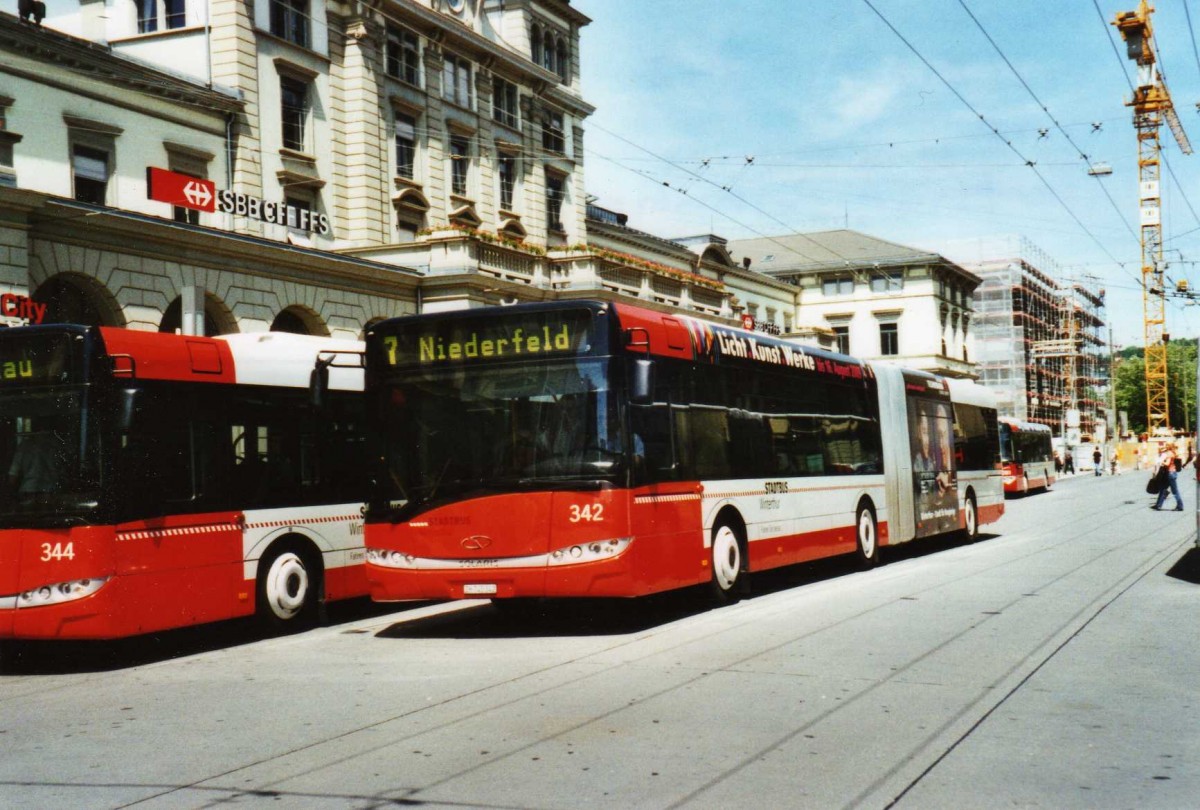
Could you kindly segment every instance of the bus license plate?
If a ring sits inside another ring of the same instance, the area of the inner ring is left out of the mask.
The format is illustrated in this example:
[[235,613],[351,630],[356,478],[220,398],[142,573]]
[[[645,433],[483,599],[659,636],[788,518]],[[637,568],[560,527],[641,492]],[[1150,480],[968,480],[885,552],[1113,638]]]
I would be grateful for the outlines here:
[[463,589],[464,595],[491,595],[497,593],[497,585],[493,583],[469,583],[464,585]]

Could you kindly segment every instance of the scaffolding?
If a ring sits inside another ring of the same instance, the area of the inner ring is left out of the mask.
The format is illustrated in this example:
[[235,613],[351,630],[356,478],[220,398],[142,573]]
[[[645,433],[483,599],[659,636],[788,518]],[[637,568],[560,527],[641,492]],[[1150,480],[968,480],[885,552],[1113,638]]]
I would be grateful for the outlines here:
[[1106,345],[1103,339],[1104,291],[1094,279],[1067,279],[1059,265],[1022,237],[989,247],[1005,250],[1004,257],[963,263],[983,280],[974,292],[973,341],[980,382],[995,391],[1001,414],[1049,426],[1057,436],[1066,436],[1070,411],[1079,411],[1080,442],[1094,441],[1107,413],[1104,393],[1109,383]]

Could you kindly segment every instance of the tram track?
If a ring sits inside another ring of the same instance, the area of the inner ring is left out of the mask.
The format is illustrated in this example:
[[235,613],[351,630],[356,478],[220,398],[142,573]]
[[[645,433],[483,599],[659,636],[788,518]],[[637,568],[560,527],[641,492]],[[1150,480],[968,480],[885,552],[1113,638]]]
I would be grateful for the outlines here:
[[[494,683],[327,737],[124,806],[134,806],[179,790],[213,790],[213,784],[268,764],[279,764],[303,753],[311,754],[368,731],[376,731],[505,688],[529,684],[529,692],[454,718],[406,732],[344,757],[322,758],[321,769],[335,769],[351,759],[403,745],[429,734],[446,731],[561,690],[577,688],[592,679],[608,676],[620,668],[671,655],[698,643],[713,644],[712,620],[724,624],[716,634],[736,633],[771,616],[794,609],[784,592],[746,601],[742,606],[697,615],[687,639],[557,683],[548,693],[533,683],[541,677],[646,642],[662,633],[664,626],[638,632],[614,644]],[[893,807],[942,762],[1112,603],[1179,548],[1178,542],[1149,550],[1131,573],[1059,623],[974,700],[938,726],[896,764],[845,805],[858,806],[919,759],[926,764],[887,804]],[[1091,530],[1062,514],[1052,527],[1041,522],[1037,536],[1053,535],[1056,539],[1029,551],[932,586],[911,590],[852,614],[790,636],[717,668],[708,669],[568,726],[449,773],[437,780],[388,791],[388,801],[412,799],[483,769],[606,720],[637,705],[645,704],[697,683],[717,672],[735,673],[756,659],[795,644],[812,640],[851,621],[902,602],[929,596],[941,589],[1086,539]],[[1115,546],[1103,548],[1019,594],[918,654],[888,674],[739,761],[667,806],[680,808],[696,800],[717,785],[733,777],[755,761],[826,722],[889,683],[898,681],[920,664],[996,620],[1030,596],[1061,583],[1119,549]],[[1134,516],[1127,503],[1112,503],[1088,516],[1091,522]],[[309,768],[273,780],[257,789],[277,789],[296,776],[313,774]],[[937,752],[929,749],[948,733],[952,739]],[[995,690],[1016,680],[997,700]],[[955,734],[956,727],[968,722],[967,731]],[[1019,541],[1024,530],[1007,537]]]

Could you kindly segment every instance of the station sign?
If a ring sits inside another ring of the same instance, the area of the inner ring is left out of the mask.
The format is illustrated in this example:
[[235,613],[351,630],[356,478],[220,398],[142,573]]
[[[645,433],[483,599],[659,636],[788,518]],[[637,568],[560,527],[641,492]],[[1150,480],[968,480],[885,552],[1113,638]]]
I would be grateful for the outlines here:
[[0,295],[0,316],[18,319],[31,324],[39,324],[43,322],[47,308],[47,304],[37,302],[27,296],[10,293]]
[[154,167],[147,167],[148,197],[153,200],[199,211],[227,213],[328,236],[332,231],[328,215],[240,193],[227,189],[218,189],[212,181]]

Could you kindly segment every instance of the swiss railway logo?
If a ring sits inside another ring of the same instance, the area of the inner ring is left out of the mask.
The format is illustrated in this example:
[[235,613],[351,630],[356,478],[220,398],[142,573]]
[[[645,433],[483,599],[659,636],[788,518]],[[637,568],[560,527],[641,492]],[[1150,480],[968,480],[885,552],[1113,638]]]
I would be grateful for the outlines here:
[[150,199],[178,206],[211,213],[216,211],[216,187],[213,181],[194,177],[149,166],[147,170],[148,195]]

